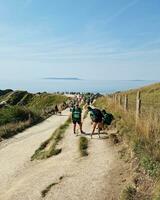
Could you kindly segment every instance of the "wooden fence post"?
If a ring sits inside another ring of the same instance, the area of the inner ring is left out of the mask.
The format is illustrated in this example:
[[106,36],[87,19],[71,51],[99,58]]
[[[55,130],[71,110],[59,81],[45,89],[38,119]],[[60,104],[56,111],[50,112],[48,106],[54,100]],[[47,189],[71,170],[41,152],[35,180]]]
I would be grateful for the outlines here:
[[128,95],[125,95],[124,104],[124,111],[127,112],[128,110]]
[[116,106],[117,100],[117,94],[115,94],[114,97],[114,102]]
[[115,95],[113,95],[112,98],[112,103],[116,102],[115,101]]
[[121,95],[117,96],[119,97],[118,101],[119,99],[119,106],[123,105],[122,104],[122,100]]
[[137,123],[140,117],[141,111],[141,104],[140,91],[137,92],[136,105],[136,123]]

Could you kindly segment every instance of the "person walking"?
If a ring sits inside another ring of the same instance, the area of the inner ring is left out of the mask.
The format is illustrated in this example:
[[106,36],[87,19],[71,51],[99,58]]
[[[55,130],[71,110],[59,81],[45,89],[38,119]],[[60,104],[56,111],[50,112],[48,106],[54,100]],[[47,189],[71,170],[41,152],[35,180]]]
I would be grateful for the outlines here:
[[79,104],[75,104],[77,105],[72,108],[71,109],[72,115],[73,129],[74,134],[76,134],[76,128],[77,124],[78,124],[80,128],[80,131],[83,135],[84,133],[84,131],[82,129],[82,120],[81,122],[82,118],[82,110],[79,106]]
[[90,112],[90,116],[93,123],[93,129],[91,135],[91,139],[94,133],[95,133],[96,127],[98,128],[98,134],[100,139],[100,132],[103,128],[103,123],[102,119],[103,121],[103,116],[102,112],[98,109],[94,108],[91,108],[89,105],[88,110]]

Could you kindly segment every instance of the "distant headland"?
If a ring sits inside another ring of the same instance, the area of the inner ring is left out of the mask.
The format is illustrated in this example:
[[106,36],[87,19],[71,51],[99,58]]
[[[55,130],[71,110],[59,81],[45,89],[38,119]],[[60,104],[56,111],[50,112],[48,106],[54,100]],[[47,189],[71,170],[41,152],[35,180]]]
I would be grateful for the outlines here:
[[78,80],[82,80],[82,79],[75,77],[66,77],[68,78],[64,77],[47,77],[43,79],[48,80],[76,80],[74,81]]

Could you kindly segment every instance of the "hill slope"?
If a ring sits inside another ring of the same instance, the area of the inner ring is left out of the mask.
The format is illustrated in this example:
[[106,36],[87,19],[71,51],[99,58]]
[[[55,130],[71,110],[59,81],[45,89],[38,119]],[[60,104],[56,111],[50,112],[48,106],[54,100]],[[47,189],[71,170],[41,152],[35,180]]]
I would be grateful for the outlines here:
[[0,90],[0,138],[3,139],[8,138],[22,131],[26,128],[39,122],[54,114],[55,105],[58,105],[61,110],[65,108],[67,105],[67,101],[69,98],[63,95],[52,94],[44,93],[39,93],[35,94],[29,93],[25,91]]

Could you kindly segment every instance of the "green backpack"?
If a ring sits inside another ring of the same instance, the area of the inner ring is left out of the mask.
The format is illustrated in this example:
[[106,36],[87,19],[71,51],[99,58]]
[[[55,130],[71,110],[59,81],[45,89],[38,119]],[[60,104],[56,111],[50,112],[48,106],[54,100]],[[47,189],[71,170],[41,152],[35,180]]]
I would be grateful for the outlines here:
[[114,118],[112,114],[110,113],[106,113],[103,118],[103,120],[104,124],[108,125],[112,125],[111,124]]
[[81,110],[82,109],[78,108],[79,109],[73,108],[72,114],[72,118],[76,120],[80,120],[81,118]]

